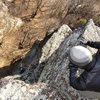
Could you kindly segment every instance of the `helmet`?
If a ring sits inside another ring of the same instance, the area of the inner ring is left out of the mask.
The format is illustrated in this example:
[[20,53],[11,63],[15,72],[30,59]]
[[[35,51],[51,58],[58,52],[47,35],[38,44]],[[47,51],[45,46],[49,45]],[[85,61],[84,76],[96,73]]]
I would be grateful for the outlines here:
[[76,65],[80,67],[85,66],[91,62],[92,60],[92,56],[89,50],[86,48],[82,46],[75,46],[70,49],[69,57],[71,62]]

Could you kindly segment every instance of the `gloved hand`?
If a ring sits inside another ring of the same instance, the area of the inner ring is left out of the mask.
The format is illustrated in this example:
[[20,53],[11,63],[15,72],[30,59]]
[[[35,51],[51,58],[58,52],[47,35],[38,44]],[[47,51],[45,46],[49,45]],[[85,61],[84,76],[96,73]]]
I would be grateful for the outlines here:
[[86,45],[87,44],[87,40],[83,38],[81,38],[80,41],[80,43]]

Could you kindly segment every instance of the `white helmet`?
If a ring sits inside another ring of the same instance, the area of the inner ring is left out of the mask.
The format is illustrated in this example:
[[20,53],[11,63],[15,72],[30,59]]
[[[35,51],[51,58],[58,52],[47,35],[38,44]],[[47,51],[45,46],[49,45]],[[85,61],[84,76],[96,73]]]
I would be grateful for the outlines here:
[[92,56],[89,50],[86,48],[82,46],[75,46],[70,49],[69,57],[72,63],[80,67],[85,66],[91,62],[92,60]]

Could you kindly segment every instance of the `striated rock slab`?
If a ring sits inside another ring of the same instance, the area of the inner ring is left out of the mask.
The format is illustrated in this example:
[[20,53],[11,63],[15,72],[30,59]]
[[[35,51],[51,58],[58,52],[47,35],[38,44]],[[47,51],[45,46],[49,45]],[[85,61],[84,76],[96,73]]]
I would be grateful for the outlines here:
[[57,32],[54,33],[52,37],[51,35],[51,38],[47,41],[45,45],[42,49],[42,53],[41,58],[39,63],[41,63],[45,61],[47,59],[58,49],[61,44],[70,33],[72,33],[72,30],[66,25],[64,25],[60,27]]

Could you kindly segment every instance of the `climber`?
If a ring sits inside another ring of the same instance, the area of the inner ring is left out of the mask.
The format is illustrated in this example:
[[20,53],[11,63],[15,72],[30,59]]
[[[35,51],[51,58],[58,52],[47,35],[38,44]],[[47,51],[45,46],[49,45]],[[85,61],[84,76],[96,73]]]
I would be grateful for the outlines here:
[[[76,46],[71,48],[70,51],[69,55],[70,59],[69,70],[70,68],[70,75],[69,77],[70,81],[70,85],[74,88],[78,90],[85,91],[91,91],[100,92],[100,42],[93,42],[89,41],[87,42],[81,41],[81,43],[84,43],[82,44],[87,45],[94,48],[98,49],[97,53],[96,54],[92,56],[89,50],[86,48],[82,46]],[[76,74],[78,70],[78,68],[83,69],[84,69],[84,72],[80,75],[77,77]]]

